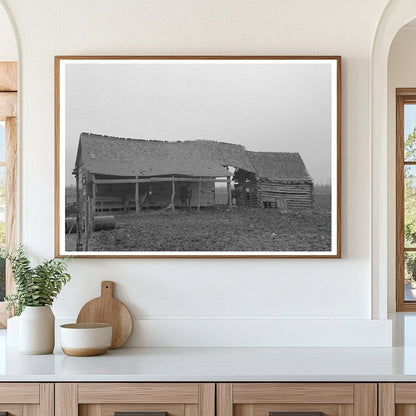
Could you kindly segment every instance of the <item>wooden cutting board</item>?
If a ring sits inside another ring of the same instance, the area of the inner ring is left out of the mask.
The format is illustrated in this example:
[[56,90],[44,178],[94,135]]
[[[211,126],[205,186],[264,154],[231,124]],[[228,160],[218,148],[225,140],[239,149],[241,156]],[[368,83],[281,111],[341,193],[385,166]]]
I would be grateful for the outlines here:
[[115,284],[111,281],[103,281],[101,284],[101,296],[90,301],[83,306],[77,317],[77,323],[107,323],[112,325],[112,340],[111,349],[117,348],[123,345],[130,337],[132,330],[132,317],[127,307],[120,301],[113,297],[113,293]]

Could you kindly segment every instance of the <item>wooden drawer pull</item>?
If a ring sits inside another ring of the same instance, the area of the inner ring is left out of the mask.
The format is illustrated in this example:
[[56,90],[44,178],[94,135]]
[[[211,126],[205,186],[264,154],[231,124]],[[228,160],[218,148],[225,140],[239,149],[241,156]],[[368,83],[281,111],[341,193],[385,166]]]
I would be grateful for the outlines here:
[[160,412],[142,411],[138,411],[136,412],[116,412],[115,411],[114,416],[167,416],[168,413],[166,412]]
[[296,411],[290,412],[292,411],[286,412],[269,412],[269,416],[323,416],[322,412],[302,412]]

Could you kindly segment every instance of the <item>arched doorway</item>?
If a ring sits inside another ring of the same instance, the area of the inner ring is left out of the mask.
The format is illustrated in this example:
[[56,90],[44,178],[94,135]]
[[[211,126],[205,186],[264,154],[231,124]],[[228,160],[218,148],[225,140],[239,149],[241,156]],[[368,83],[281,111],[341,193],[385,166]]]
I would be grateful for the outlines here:
[[372,145],[372,228],[371,244],[372,264],[372,318],[384,319],[388,316],[387,299],[394,289],[394,282],[392,287],[395,266],[395,188],[392,184],[392,173],[395,177],[392,171],[391,160],[388,155],[391,147],[390,140],[395,140],[388,135],[389,108],[388,103],[388,60],[390,48],[394,38],[401,28],[416,17],[416,3],[412,0],[399,0],[388,4],[381,18],[375,35],[372,52],[371,73],[371,109],[372,121],[371,125]]

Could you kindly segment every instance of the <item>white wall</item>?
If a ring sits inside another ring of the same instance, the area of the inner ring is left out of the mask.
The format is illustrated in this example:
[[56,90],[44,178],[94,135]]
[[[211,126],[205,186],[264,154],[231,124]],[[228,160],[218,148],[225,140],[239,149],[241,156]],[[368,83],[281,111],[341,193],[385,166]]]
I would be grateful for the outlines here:
[[18,57],[16,40],[10,20],[4,8],[0,7],[0,61],[17,61]]
[[394,312],[396,307],[395,299],[396,291],[395,283],[396,285],[395,275],[396,271],[395,252],[396,248],[395,241],[395,196],[396,188],[395,179],[396,157],[396,97],[395,92],[396,88],[416,87],[416,26],[412,26],[402,28],[395,37],[391,45],[388,63],[388,166],[388,199],[389,203],[388,210],[389,217],[388,224],[388,237],[389,244],[388,249],[389,253],[388,257],[389,261],[388,266],[388,306],[389,312]]
[[21,40],[21,161],[22,241],[36,256],[53,257],[54,195],[54,133],[53,56],[69,54],[209,54],[341,55],[343,59],[342,166],[342,259],[201,260],[89,259],[73,259],[71,269],[73,278],[55,304],[55,313],[62,319],[72,320],[84,302],[98,295],[100,280],[109,279],[117,282],[117,296],[127,304],[138,321],[132,345],[387,345],[391,342],[389,322],[383,319],[386,315],[386,299],[379,299],[378,321],[372,319],[371,268],[371,225],[370,70],[370,53],[376,26],[388,0],[318,0],[271,1],[174,0],[99,0],[0,0],[9,7]]

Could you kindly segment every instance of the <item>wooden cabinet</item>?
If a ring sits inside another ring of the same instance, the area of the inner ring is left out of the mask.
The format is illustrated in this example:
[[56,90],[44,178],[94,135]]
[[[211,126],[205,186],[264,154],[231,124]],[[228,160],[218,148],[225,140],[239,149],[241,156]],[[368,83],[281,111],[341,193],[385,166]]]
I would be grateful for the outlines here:
[[131,382],[111,383],[0,383],[0,415],[17,416],[113,416],[117,415],[162,416],[359,416],[416,416],[416,382],[410,383],[270,383],[139,383]]
[[[56,383],[55,388],[55,416],[112,416],[120,414],[148,416],[280,416],[284,414],[290,416],[377,416],[377,408],[378,388],[376,383],[207,383]],[[379,416],[392,416],[392,413]]]
[[0,415],[17,416],[54,416],[54,385],[51,383],[0,383]]
[[215,383],[56,383],[55,388],[55,416],[113,416],[117,413],[125,412],[132,416],[136,412],[145,412],[139,416],[158,416],[154,413],[165,413],[169,416],[215,416]]
[[218,416],[280,416],[278,412],[282,415],[305,416],[362,416],[377,416],[377,383],[218,383],[217,388],[216,403]]

